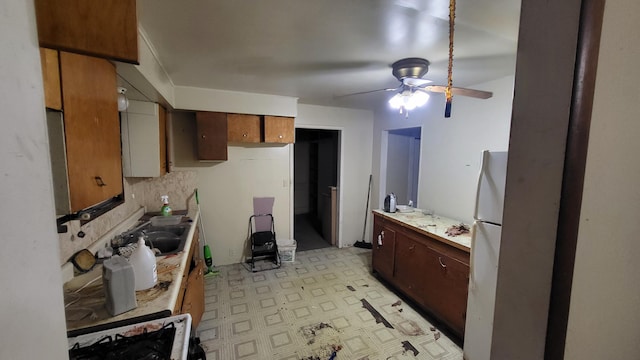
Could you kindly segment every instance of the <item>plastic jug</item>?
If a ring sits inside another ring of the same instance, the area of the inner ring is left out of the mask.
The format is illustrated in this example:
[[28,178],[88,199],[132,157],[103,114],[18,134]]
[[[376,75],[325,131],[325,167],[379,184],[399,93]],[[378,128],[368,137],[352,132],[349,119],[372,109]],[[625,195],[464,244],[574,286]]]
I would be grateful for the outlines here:
[[152,250],[148,247],[146,245],[143,237],[139,237],[137,249],[132,254],[129,259],[129,261],[133,267],[134,271],[135,285],[135,291],[144,290],[153,287],[157,282],[157,274],[156,259]]

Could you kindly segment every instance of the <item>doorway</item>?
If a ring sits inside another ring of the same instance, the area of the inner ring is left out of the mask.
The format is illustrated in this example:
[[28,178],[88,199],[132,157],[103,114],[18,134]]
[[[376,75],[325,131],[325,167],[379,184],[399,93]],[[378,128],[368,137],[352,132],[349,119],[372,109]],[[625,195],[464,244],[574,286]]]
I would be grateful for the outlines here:
[[420,156],[421,142],[421,127],[412,127],[414,128],[397,129],[388,131],[387,146],[385,193],[395,193],[398,204],[408,204],[411,202],[414,207],[418,207],[418,187]]
[[339,150],[339,138],[340,132],[336,130],[312,129],[297,128],[294,149],[294,238],[297,242],[297,251],[311,250],[332,246],[336,245],[338,212],[337,201],[338,168]]

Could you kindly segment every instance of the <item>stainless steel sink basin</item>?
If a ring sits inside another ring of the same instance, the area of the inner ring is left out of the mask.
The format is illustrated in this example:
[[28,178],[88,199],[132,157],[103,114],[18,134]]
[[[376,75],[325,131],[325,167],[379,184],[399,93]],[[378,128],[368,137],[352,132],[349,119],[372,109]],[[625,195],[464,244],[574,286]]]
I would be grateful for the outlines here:
[[153,249],[157,256],[163,256],[177,253],[183,250],[186,242],[190,226],[190,224],[185,224],[165,226],[152,226],[148,223],[131,231],[122,234],[123,246],[137,241],[140,236],[144,237],[146,245]]

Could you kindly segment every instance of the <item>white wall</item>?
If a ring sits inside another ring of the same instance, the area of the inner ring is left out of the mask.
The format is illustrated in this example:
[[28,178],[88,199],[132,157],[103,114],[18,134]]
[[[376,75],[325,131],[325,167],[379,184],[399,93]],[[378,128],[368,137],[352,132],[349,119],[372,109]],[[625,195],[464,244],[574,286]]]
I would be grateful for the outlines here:
[[[472,99],[461,96],[454,97],[451,118],[444,118],[444,95],[434,93],[425,107],[411,112],[408,119],[394,112],[376,113],[376,121],[374,131],[374,159],[382,159],[374,161],[374,172],[380,178],[386,177],[386,169],[389,165],[384,162],[386,146],[383,138],[385,130],[422,126],[420,172],[418,191],[418,203],[420,208],[428,208],[441,215],[470,223],[472,220],[476,185],[482,150],[504,150],[508,148],[514,77],[510,76],[493,81],[472,86],[472,88],[493,91],[493,97],[487,100]],[[384,189],[376,187],[374,202],[378,207],[382,206]]]
[[640,62],[640,44],[637,39],[637,31],[640,20],[640,3],[635,0],[623,0],[606,2],[600,50],[581,213],[564,359],[637,359],[640,355],[640,268],[639,222],[640,206],[640,163],[636,157],[640,152],[638,112],[640,72],[637,67]]
[[[340,247],[350,246],[356,241],[362,240],[362,233],[364,222],[369,176],[371,174],[372,150],[373,113],[369,111],[337,108],[299,104],[295,127],[306,128],[340,130],[341,134],[339,142],[340,150],[338,192],[339,221],[338,226],[338,239]],[[370,238],[370,213],[368,220],[366,239]]]
[[[293,235],[293,145],[264,145],[228,146],[228,161],[214,163],[196,161],[195,136],[195,122],[193,113],[174,112],[171,117],[174,146],[174,170],[190,169],[197,172],[203,222],[207,240],[212,249],[214,264],[222,265],[240,262],[244,251],[249,217],[253,214],[252,197],[275,196],[274,213],[277,238],[290,239]],[[295,127],[342,130],[342,149],[341,180],[343,212],[341,218],[342,239],[341,246],[348,246],[361,238],[368,180],[371,161],[371,140],[363,139],[362,134],[371,134],[372,114],[367,111],[351,110],[299,104]]]
[[396,195],[398,204],[408,204],[408,187],[409,183],[408,178],[410,162],[410,145],[411,137],[391,134],[389,134],[388,141],[387,166],[386,179],[386,193],[392,192]]
[[45,116],[42,81],[33,1],[9,0],[4,2],[0,8],[0,97],[3,111],[2,122],[3,130],[0,134],[0,152],[2,156],[2,175],[0,179],[0,186],[3,190],[0,226],[2,230],[2,250],[0,254],[0,284],[2,304],[0,313],[3,329],[0,339],[0,359],[68,359],[61,277],[58,260],[58,245],[55,223],[55,212]]

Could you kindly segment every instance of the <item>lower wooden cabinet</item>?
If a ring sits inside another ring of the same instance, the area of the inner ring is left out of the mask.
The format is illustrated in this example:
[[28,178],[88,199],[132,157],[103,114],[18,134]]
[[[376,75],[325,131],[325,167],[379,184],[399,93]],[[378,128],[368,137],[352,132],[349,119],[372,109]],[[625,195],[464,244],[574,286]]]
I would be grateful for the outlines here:
[[464,332],[468,288],[469,266],[469,253],[441,242],[436,238],[418,231],[407,225],[401,225],[374,213],[374,222],[372,263],[373,271],[408,297],[424,310],[429,313],[449,327],[457,335],[463,338]]
[[390,279],[393,277],[394,270],[395,250],[395,231],[388,227],[384,227],[383,222],[378,219],[378,220],[374,222],[374,230],[372,260],[373,268],[385,278]]
[[204,264],[203,260],[199,259],[195,268],[188,275],[186,288],[181,309],[181,313],[189,313],[192,318],[192,325],[195,330],[198,327],[199,323],[202,318],[204,311]]
[[174,315],[188,313],[192,316],[192,325],[193,329],[197,328],[203,316],[205,303],[204,296],[204,275],[205,267],[203,259],[200,256],[200,251],[199,232],[196,224],[194,224],[196,227],[190,248],[188,254],[188,260],[189,264],[186,269],[181,279],[181,283],[179,293],[173,313]]

